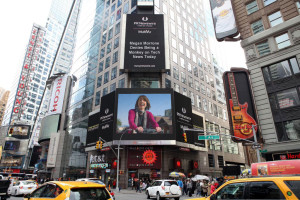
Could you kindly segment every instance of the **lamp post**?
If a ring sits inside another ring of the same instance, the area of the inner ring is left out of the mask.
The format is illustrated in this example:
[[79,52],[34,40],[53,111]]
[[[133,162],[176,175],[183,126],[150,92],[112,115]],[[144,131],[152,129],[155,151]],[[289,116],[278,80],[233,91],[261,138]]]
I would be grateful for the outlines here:
[[117,160],[117,176],[116,185],[116,189],[119,190],[119,163],[120,149],[120,143],[123,136],[126,132],[123,132],[121,136],[120,137],[118,144]]

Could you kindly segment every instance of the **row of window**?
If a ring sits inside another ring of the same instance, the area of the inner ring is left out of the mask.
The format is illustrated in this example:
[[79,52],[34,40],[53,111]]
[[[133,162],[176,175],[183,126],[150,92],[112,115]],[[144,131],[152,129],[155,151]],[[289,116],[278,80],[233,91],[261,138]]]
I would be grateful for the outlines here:
[[[246,8],[248,15],[253,13],[259,10],[259,8],[256,0],[255,0],[253,1],[252,1],[246,4]],[[265,6],[267,6],[277,1],[278,0],[263,0],[264,7]]]
[[[278,12],[273,13],[269,15],[268,14],[268,19],[271,27],[273,27],[277,25],[282,23],[283,21],[283,19],[280,11],[276,11]],[[265,30],[262,19],[258,19],[260,20],[254,22],[251,24],[251,28],[253,32],[254,35],[261,32]]]

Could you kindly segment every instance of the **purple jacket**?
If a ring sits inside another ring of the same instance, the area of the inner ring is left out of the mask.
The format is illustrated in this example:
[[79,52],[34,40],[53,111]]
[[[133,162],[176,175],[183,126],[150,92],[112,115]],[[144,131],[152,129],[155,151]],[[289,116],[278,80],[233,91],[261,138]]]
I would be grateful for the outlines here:
[[[146,111],[147,115],[147,128],[154,128],[159,127],[158,123],[155,120],[152,113],[148,111]],[[129,125],[131,129],[136,130],[137,128],[137,126],[134,121],[135,121],[135,117],[136,113],[135,114],[135,109],[131,109],[130,111],[129,109],[128,119]]]

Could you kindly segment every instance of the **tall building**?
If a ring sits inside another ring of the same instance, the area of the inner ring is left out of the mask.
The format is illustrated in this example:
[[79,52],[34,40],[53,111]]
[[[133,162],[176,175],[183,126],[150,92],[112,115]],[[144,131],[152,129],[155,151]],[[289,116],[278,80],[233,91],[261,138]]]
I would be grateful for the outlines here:
[[[69,150],[65,151],[64,164],[60,167],[61,175],[74,178],[89,176],[100,176],[105,182],[110,178],[116,178],[116,170],[112,166],[110,171],[100,167],[91,169],[91,164],[100,161],[103,156],[111,160],[115,157],[111,151],[104,153],[95,151],[95,147],[85,147],[89,116],[99,112],[101,97],[113,92],[117,88],[171,88],[191,99],[194,114],[203,119],[202,128],[207,131],[218,132],[229,135],[227,115],[223,97],[218,97],[220,101],[217,100],[217,90],[214,66],[211,55],[207,34],[203,3],[199,0],[195,1],[155,1],[154,14],[166,14],[168,21],[164,24],[168,31],[170,57],[165,58],[170,62],[170,70],[166,73],[125,73],[120,70],[120,54],[122,43],[121,36],[123,32],[122,25],[123,14],[137,14],[137,0],[104,0],[90,1],[82,0],[77,25],[76,45],[71,73],[78,79],[72,88],[68,111],[68,119],[65,127],[69,138],[64,144]],[[222,143],[215,141],[207,142],[207,146],[192,152],[179,151],[177,146],[159,146],[163,160],[161,166],[156,169],[135,167],[128,168],[126,163],[130,162],[127,155],[131,152],[138,153],[140,146],[125,146],[121,153],[122,158],[120,168],[124,175],[120,179],[122,187],[128,187],[128,180],[132,177],[156,177],[166,178],[171,170],[176,169],[172,162],[176,157],[181,159],[183,164],[180,169],[187,173],[201,173],[216,177],[222,175],[222,166],[227,165],[244,165],[245,161],[242,147],[232,143],[230,137],[224,137],[226,142]],[[196,161],[197,168],[190,169],[189,164],[192,160]],[[157,148],[149,145],[141,148]]]
[[299,150],[300,126],[299,110],[300,100],[299,92],[300,54],[299,36],[300,28],[300,18],[299,13],[300,9],[300,5],[299,1],[293,0],[282,1],[278,0],[263,0],[242,1],[234,0],[232,2],[235,12],[235,16],[242,40],[241,45],[245,52],[248,67],[250,74],[259,123],[259,127],[263,141],[263,156],[267,161],[276,160],[294,159],[299,158],[300,148]]
[[2,124],[3,117],[5,112],[6,105],[8,100],[9,94],[11,92],[4,90],[6,89],[0,88],[0,124]]

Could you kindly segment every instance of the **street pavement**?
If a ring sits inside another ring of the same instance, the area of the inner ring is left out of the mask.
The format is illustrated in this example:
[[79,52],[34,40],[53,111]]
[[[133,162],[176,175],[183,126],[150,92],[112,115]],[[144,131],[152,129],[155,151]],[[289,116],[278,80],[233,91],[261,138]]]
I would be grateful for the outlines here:
[[[146,195],[144,191],[140,193],[135,191],[136,190],[126,189],[122,189],[120,192],[116,190],[114,190],[112,191],[116,194],[115,195],[116,200],[147,200]],[[189,197],[186,195],[182,195],[184,196],[181,196],[180,200],[193,199],[195,199],[196,198],[194,194],[193,197]],[[23,200],[23,197],[10,197],[9,200]]]

